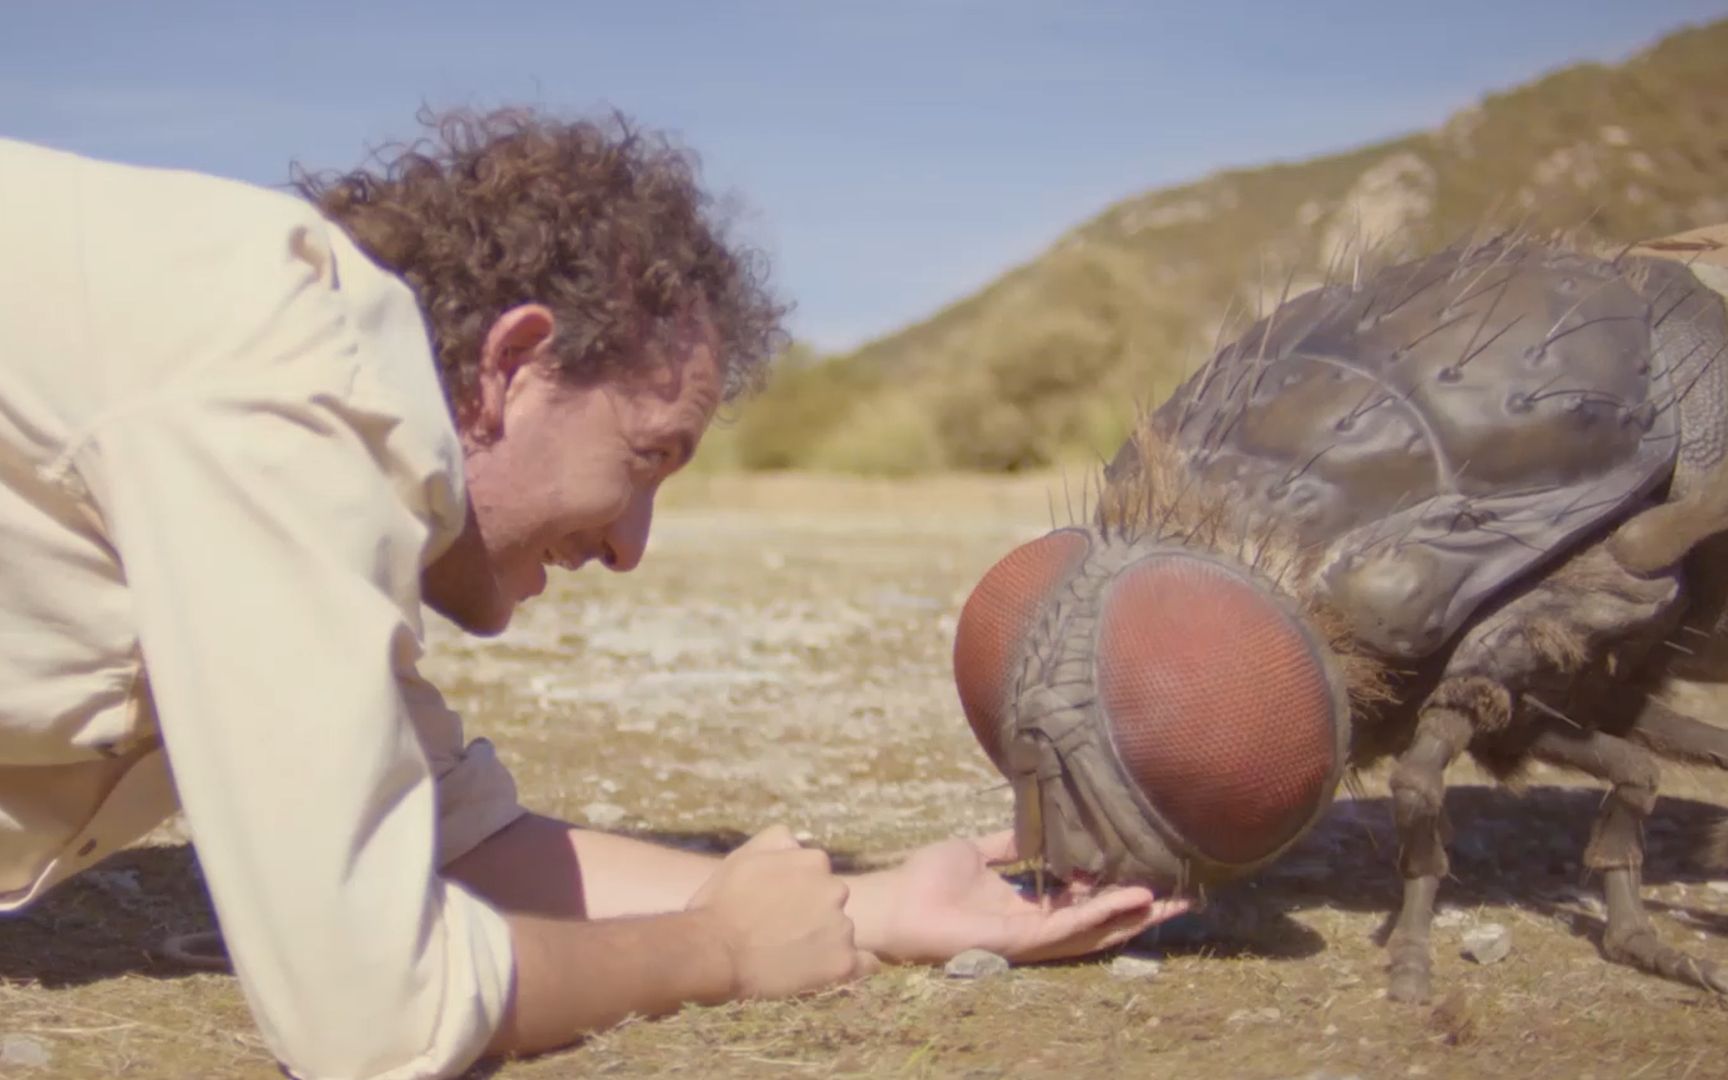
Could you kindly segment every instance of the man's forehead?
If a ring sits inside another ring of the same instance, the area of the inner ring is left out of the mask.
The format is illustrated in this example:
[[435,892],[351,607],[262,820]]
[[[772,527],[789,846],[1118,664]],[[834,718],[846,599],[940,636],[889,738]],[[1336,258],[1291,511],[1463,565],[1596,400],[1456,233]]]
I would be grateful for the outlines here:
[[725,375],[717,347],[717,336],[711,332],[704,338],[687,338],[681,348],[657,349],[640,390],[645,390],[663,406],[654,410],[654,426],[665,428],[704,428],[716,410],[723,391]]

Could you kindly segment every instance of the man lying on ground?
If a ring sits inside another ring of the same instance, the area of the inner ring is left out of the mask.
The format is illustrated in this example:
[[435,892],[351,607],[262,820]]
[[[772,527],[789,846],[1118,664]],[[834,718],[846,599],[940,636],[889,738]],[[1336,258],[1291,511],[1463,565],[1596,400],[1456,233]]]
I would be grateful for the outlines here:
[[299,1077],[448,1077],[482,1055],[545,1050],[622,1019],[699,1003],[797,994],[864,974],[880,962],[937,962],[972,946],[1030,961],[1110,947],[1180,909],[1133,888],[1042,908],[1019,896],[988,865],[1013,856],[1009,840],[939,842],[884,872],[847,878],[776,826],[722,860],[577,828],[525,811],[506,769],[417,673],[424,603],[477,635],[497,634],[545,584],[548,565],[632,570],[643,556],[657,487],[691,458],[718,405],[758,385],[782,330],[754,256],[724,238],[685,154],[624,122],[575,123],[517,111],[436,118],[426,140],[349,175],[299,177],[300,198],[190,173],[132,168],[0,140],[0,495],[0,910],[17,910],[183,809],[239,982],[271,1050]]

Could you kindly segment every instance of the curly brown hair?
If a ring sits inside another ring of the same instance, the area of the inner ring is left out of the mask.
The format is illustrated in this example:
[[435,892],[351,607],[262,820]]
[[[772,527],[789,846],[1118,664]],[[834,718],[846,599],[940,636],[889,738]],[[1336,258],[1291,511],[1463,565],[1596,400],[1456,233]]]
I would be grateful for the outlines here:
[[618,111],[601,120],[561,120],[531,108],[421,112],[416,118],[429,133],[413,143],[393,143],[374,152],[369,165],[353,172],[313,174],[295,165],[291,185],[342,227],[371,258],[402,277],[413,288],[430,325],[445,397],[458,416],[472,398],[483,337],[500,314],[521,303],[538,302],[552,310],[559,328],[552,345],[561,371],[576,381],[642,373],[650,362],[648,346],[667,340],[693,311],[703,310],[719,335],[727,401],[760,386],[769,359],[787,343],[781,324],[787,310],[766,288],[766,262],[758,251],[730,243],[713,199],[699,187],[696,157],[663,134],[646,132]]

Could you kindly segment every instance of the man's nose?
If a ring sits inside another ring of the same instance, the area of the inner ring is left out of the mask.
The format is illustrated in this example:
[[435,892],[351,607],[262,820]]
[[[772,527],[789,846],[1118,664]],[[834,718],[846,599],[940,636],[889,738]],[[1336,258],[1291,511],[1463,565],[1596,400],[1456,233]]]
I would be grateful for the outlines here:
[[626,572],[634,569],[639,565],[644,554],[652,523],[654,491],[638,492],[622,516],[605,530],[602,561],[607,568],[616,572]]

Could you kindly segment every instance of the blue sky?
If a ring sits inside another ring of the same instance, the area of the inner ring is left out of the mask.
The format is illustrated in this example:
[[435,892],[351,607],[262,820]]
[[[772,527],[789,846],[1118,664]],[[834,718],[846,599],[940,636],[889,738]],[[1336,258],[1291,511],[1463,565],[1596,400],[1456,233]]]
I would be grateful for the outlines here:
[[1618,60],[1678,26],[1728,16],[1725,0],[1481,0],[1137,3],[1048,0],[688,0],[365,3],[135,0],[0,0],[0,134],[126,160],[189,167],[272,185],[285,180],[291,159],[324,168],[357,164],[368,144],[410,132],[417,106],[529,102],[582,113],[609,104],[678,136],[701,155],[710,185],[744,201],[743,232],[772,256],[780,290],[797,304],[794,332],[823,348],[846,348],[914,320],[975,289],[1120,197],[1225,167],[1309,156],[1432,125],[1478,97],[1577,59]]

